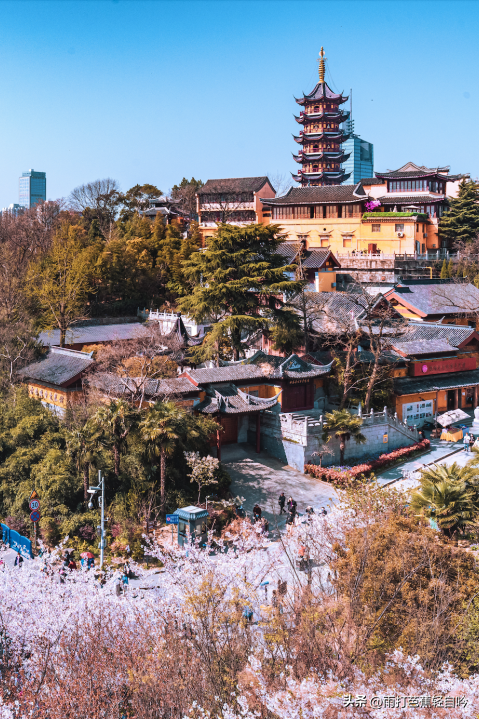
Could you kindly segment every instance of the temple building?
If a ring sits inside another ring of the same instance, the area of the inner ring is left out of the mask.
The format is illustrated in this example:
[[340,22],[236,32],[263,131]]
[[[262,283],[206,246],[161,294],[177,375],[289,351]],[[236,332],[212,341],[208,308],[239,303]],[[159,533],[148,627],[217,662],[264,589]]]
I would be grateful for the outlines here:
[[259,177],[217,179],[208,180],[196,194],[199,223],[199,227],[203,240],[214,235],[219,224],[226,223],[238,226],[244,226],[252,223],[269,224],[271,215],[270,209],[263,207],[260,197],[275,197],[276,192],[267,176]]
[[340,108],[349,98],[333,92],[325,81],[325,60],[323,47],[321,49],[319,63],[319,81],[310,94],[294,100],[303,108],[295,119],[303,128],[294,139],[301,147],[294,159],[301,167],[297,174],[293,174],[293,179],[304,187],[311,186],[339,185],[345,182],[349,177],[341,166],[350,156],[342,150],[342,145],[348,138],[340,126],[349,116],[349,112]]

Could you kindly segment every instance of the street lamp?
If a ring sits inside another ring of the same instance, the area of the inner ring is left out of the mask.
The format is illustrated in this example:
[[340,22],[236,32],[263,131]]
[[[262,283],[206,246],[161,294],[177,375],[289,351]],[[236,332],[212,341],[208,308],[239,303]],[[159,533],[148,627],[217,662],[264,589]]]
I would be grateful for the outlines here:
[[92,496],[88,505],[88,509],[93,509],[93,498],[101,491],[101,495],[98,499],[101,510],[100,542],[99,546],[100,550],[100,569],[102,569],[104,558],[104,550],[106,546],[105,520],[104,513],[104,502],[105,482],[101,472],[99,469],[98,476],[98,487],[91,487],[87,490]]

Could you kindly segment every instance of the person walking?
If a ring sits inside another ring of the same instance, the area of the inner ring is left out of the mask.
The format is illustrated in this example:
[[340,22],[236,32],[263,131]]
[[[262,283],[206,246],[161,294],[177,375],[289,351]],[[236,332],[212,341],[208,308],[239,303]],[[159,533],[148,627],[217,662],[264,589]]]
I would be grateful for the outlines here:
[[257,502],[253,508],[253,521],[256,522],[260,520],[262,515],[262,511]]
[[326,516],[327,514],[327,512],[323,505],[323,507],[321,509],[321,515]]
[[127,574],[125,573],[127,572],[123,572],[122,578],[121,578],[123,590],[124,595],[125,594],[128,588],[129,584],[129,579]]
[[475,438],[473,434],[471,433],[470,432],[469,439],[469,451],[472,452],[475,442]]
[[470,438],[468,433],[466,432],[463,439],[464,449],[464,450],[467,454],[469,451],[469,442]]
[[278,499],[278,503],[280,507],[280,515],[284,513],[285,513],[285,508],[286,498],[284,492],[281,492],[281,493]]
[[19,553],[21,552],[17,552],[17,556],[15,557],[14,566],[21,568],[24,560],[22,555]]

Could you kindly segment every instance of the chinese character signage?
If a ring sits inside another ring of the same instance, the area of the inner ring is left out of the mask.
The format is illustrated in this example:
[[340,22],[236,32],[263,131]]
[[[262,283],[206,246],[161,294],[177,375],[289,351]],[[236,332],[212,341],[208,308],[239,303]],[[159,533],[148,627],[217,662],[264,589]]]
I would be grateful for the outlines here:
[[409,369],[410,376],[425,376],[443,373],[463,371],[472,370],[476,369],[476,359],[473,357],[465,357],[463,358],[447,358],[435,360],[423,360],[411,363]]

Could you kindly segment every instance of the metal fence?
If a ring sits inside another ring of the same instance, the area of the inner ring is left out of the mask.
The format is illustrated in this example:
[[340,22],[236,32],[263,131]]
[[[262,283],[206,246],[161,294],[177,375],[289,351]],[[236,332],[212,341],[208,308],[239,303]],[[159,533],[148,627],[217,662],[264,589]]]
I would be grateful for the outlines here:
[[27,558],[33,558],[32,545],[31,540],[21,535],[16,531],[11,529],[6,525],[2,523],[1,525],[2,531],[2,542]]

